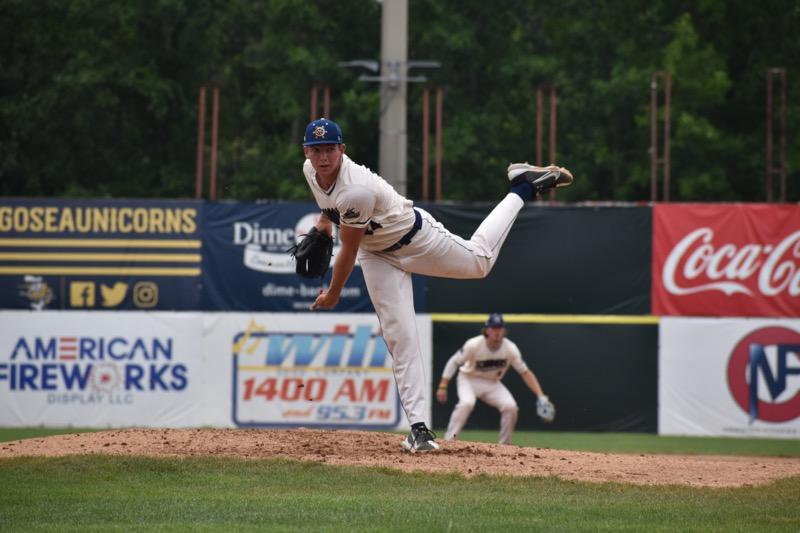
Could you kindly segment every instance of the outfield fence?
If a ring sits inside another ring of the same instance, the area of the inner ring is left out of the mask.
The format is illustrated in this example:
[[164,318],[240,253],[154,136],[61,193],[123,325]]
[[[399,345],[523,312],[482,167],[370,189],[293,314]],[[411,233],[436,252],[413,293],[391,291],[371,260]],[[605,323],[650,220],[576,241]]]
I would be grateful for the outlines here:
[[[0,425],[156,425],[271,426],[320,424],[335,427],[402,428],[389,362],[359,267],[355,268],[335,313],[307,313],[321,285],[298,277],[286,250],[313,224],[318,208],[309,202],[271,203],[122,200],[0,199],[0,301],[3,343],[0,358]],[[414,298],[425,346],[429,382],[435,383],[447,358],[478,329],[489,312],[505,313],[509,333],[559,409],[552,429],[800,438],[800,206],[783,204],[681,204],[574,206],[537,204],[522,210],[491,274],[484,281],[414,277]],[[456,233],[467,238],[493,206],[425,204],[425,208]],[[521,406],[520,429],[546,427],[534,416],[532,395],[512,372],[506,381]],[[497,413],[479,404],[469,427],[497,428]],[[453,398],[446,405],[430,404],[430,418],[438,428],[446,424]],[[243,355],[234,349],[247,331],[256,355]]]

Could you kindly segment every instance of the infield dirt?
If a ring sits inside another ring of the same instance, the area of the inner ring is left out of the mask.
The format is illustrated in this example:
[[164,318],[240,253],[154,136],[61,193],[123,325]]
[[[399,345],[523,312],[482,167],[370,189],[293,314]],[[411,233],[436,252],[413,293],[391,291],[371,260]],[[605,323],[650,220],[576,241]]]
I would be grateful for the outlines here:
[[70,434],[0,443],[0,458],[31,456],[57,456],[85,454],[162,456],[177,457],[209,456],[253,459],[281,458],[330,464],[392,468],[403,471],[456,472],[468,477],[477,475],[554,476],[565,479],[595,482],[616,482],[646,485],[675,485],[717,487],[732,487],[764,484],[783,477],[800,476],[800,458],[692,455],[618,454],[585,452],[456,441],[442,442],[442,450],[434,453],[408,454],[400,449],[401,435],[388,433],[334,430],[133,429]]

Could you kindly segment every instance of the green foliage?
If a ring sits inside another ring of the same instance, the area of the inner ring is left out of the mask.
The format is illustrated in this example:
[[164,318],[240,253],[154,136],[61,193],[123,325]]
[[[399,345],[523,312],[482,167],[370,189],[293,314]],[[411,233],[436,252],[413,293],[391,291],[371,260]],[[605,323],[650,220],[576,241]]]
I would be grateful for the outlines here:
[[[350,155],[377,170],[379,105],[378,85],[357,81],[357,73],[336,66],[340,60],[380,58],[381,4],[372,0],[347,2],[176,0],[0,1],[0,194],[38,196],[193,197],[194,187],[198,92],[201,84],[220,86],[219,189],[222,198],[308,199],[300,171],[302,130],[309,117],[309,90],[312,85],[331,86],[331,116],[342,123]],[[633,1],[606,2],[509,0],[500,4],[473,0],[410,0],[409,5],[409,58],[439,60],[443,68],[428,72],[431,85],[445,90],[443,145],[444,195],[448,200],[487,200],[504,193],[503,171],[509,161],[536,160],[536,90],[552,84],[558,87],[557,162],[570,168],[578,179],[573,187],[559,192],[559,200],[644,200],[650,198],[650,74],[669,70],[673,79],[671,155],[672,200],[753,201],[764,200],[766,70],[779,65],[788,69],[788,199],[800,200],[800,153],[791,149],[793,133],[800,124],[800,102],[792,98],[800,40],[780,37],[795,34],[800,24],[800,7],[788,0],[764,3]],[[408,196],[421,198],[422,87],[411,83],[408,92]],[[547,112],[545,116],[543,163],[549,162]],[[206,122],[210,132],[211,92]]]
[[0,461],[0,514],[3,530],[157,530],[398,531],[421,528],[432,531],[586,531],[609,530],[736,531],[769,530],[796,531],[800,525],[797,497],[800,481],[794,477],[765,486],[734,489],[707,489],[582,483],[543,478],[477,476],[469,479],[453,474],[405,474],[384,469],[357,468],[274,460],[244,460],[204,458],[163,458],[76,456],[61,458],[31,458]]

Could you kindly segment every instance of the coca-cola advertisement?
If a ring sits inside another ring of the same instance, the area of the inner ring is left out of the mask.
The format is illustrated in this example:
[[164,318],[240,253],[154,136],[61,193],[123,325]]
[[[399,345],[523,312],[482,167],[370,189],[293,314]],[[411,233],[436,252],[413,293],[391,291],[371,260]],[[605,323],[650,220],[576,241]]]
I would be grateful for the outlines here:
[[652,314],[658,315],[774,317],[800,317],[800,206],[767,204],[659,204],[653,208]]

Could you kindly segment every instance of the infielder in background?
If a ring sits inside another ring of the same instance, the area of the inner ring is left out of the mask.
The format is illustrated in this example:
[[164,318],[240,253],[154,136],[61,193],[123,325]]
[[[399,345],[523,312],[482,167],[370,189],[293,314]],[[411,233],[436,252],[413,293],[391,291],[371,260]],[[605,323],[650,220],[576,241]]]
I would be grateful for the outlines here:
[[402,443],[403,448],[410,452],[439,450],[434,434],[426,427],[426,379],[413,302],[411,274],[463,279],[485,277],[495,264],[501,247],[520,209],[542,191],[571,184],[574,178],[567,170],[554,166],[540,168],[523,163],[511,164],[507,170],[511,190],[485,219],[468,241],[452,234],[429,214],[399,194],[379,176],[346,156],[341,129],[335,122],[323,118],[309,123],[304,133],[303,148],[306,157],[303,172],[322,214],[316,225],[316,230],[332,234],[332,223],[339,227],[340,249],[334,262],[332,278],[327,289],[322,289],[310,309],[329,309],[335,306],[357,259],[360,263],[370,297],[380,322],[384,338],[393,360],[393,369],[401,402],[412,430]]
[[501,381],[510,365],[516,370],[530,390],[537,396],[537,413],[544,421],[551,422],[555,415],[555,408],[544,393],[536,376],[526,365],[516,344],[505,337],[507,332],[502,314],[496,313],[490,315],[480,335],[468,339],[464,344],[446,363],[436,394],[437,400],[443,404],[447,401],[447,388],[450,381],[458,370],[457,382],[458,402],[451,415],[444,440],[454,440],[462,430],[474,408],[477,398],[498,409],[501,415],[499,444],[509,444],[517,421],[519,408],[514,398]]

